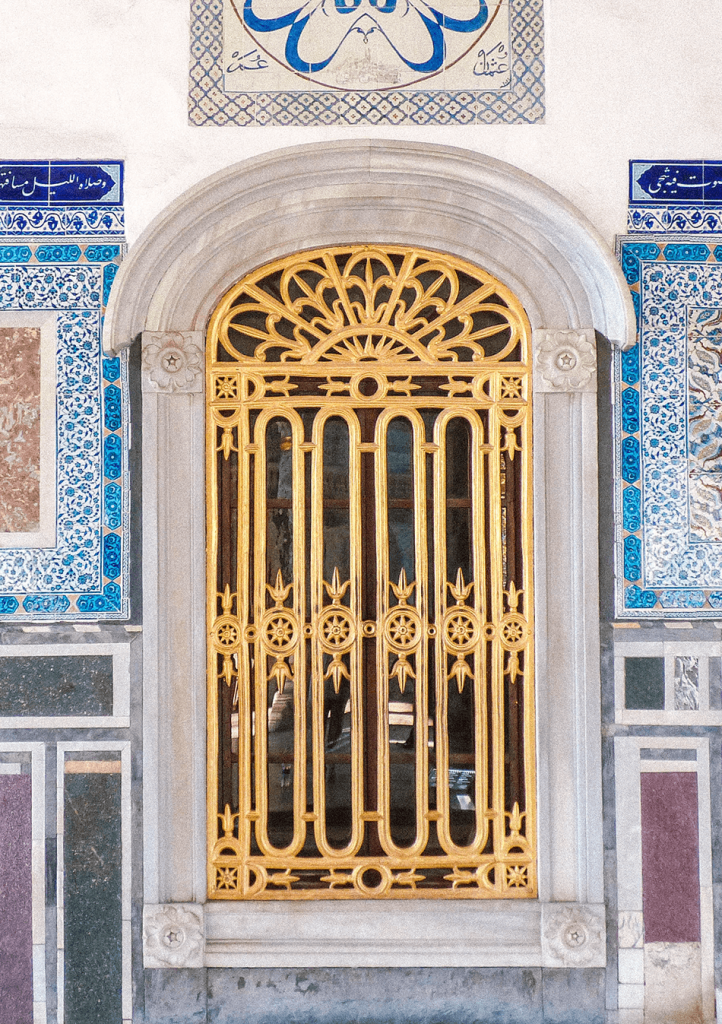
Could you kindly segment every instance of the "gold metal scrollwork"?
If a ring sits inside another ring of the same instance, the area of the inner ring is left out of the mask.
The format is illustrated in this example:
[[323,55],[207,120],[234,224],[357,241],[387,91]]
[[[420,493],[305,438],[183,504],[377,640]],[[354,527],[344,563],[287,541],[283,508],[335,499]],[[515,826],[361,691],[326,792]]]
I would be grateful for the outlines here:
[[[530,328],[516,296],[489,274],[453,256],[402,246],[347,245],[294,254],[257,269],[228,291],[211,317],[207,344],[208,882],[211,899],[420,899],[527,898],[536,896],[530,365]],[[402,425],[409,462],[403,492],[390,490],[392,431]],[[332,423],[345,439],[343,481],[327,449]],[[392,517],[407,543],[403,562],[391,552]],[[399,801],[408,803],[408,840],[398,839]],[[348,784],[341,819],[336,802],[338,778]],[[457,462],[467,467],[464,487],[453,492],[449,481],[460,478]],[[453,448],[461,434],[467,439],[463,457]],[[391,736],[404,722],[405,741]]]

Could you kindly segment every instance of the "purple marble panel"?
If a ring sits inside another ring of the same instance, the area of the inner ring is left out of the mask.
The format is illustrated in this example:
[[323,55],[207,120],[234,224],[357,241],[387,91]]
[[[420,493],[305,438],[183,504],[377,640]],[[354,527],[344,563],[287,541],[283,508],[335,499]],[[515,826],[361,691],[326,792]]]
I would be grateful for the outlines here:
[[33,1012],[31,902],[32,871],[31,866],[31,778],[27,775],[0,775],[0,1024],[32,1024]]
[[0,532],[33,532],[39,528],[40,498],[40,328],[0,328]]
[[691,942],[700,940],[700,887],[699,880],[697,775],[693,772],[642,772],[641,778],[642,860],[645,942]]

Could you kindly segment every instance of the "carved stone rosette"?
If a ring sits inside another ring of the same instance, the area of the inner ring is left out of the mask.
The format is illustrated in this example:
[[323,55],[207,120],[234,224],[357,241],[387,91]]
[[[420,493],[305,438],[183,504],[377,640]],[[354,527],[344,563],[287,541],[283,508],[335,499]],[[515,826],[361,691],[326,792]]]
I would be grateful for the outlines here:
[[596,391],[596,354],[595,333],[592,328],[574,330],[560,330],[538,329],[533,332],[534,366],[534,391],[543,393],[589,391]]
[[605,966],[605,911],[603,905],[588,905],[564,903],[542,905],[542,954],[543,966],[575,968],[574,967]]
[[170,904],[166,905],[148,905],[144,906],[143,937],[144,965],[147,968],[195,968],[203,966],[204,950],[205,944],[202,908],[194,904]]
[[203,389],[203,331],[182,331],[158,332],[144,331],[142,335],[142,387],[144,391],[158,393],[201,393]]

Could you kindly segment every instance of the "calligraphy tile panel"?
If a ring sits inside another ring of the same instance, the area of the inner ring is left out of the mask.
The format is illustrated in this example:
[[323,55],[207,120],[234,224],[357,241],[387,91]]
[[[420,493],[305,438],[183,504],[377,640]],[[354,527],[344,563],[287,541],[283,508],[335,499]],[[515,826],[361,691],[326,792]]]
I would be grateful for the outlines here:
[[627,230],[636,233],[705,233],[722,232],[722,161],[646,161],[634,160],[629,162],[629,204]]
[[459,124],[537,122],[544,118],[543,0],[449,0],[437,10],[417,0],[375,2],[371,0],[311,0],[310,5],[287,0],[280,4],[267,0],[192,0],[189,118],[193,125]]
[[[4,546],[0,547],[0,619],[27,621],[90,619],[123,619],[128,617],[129,510],[127,357],[104,358],[101,346],[102,316],[122,255],[122,244],[70,239],[46,241],[0,239],[0,335],[7,340],[3,327],[21,317],[29,330],[36,312],[39,329],[53,311],[55,326],[50,358],[54,361],[48,414],[54,414],[53,488],[54,520],[50,545],[22,541],[23,516],[32,516],[32,492],[24,506],[17,502],[8,510]],[[3,462],[3,472],[11,484],[14,470],[33,477],[32,451],[19,463]],[[13,516],[18,520],[18,543],[12,538]],[[40,431],[46,405],[41,399]],[[10,375],[22,373],[22,360]]]
[[638,316],[638,343],[629,351],[615,353],[614,376],[615,424],[616,610],[618,617],[718,618],[722,616],[722,288],[722,245],[715,245],[715,238],[649,237],[643,242],[628,236],[618,240],[618,252]]
[[0,235],[41,236],[124,236],[123,198],[123,164],[119,162],[42,162],[7,161],[0,163]]

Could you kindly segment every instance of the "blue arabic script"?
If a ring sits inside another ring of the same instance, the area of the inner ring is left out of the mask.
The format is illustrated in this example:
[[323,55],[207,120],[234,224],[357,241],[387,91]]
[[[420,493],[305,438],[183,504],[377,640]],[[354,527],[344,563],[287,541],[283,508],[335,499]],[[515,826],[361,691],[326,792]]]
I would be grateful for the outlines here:
[[649,166],[637,179],[638,186],[654,200],[668,202],[692,202],[701,203],[722,201],[722,162],[707,162],[696,164],[671,163]]
[[17,161],[0,165],[0,204],[17,203],[51,205],[55,204],[99,202],[116,187],[116,181],[99,165],[79,163],[60,164],[48,163],[23,164]]
[[[346,38],[355,32],[361,32],[365,39],[374,32],[379,32],[387,41],[401,61],[412,71],[429,74],[439,71],[444,63],[446,49],[444,32],[465,33],[479,31],[489,19],[486,0],[474,0],[474,10],[469,18],[460,18],[449,16],[419,0],[314,0],[282,15],[268,18],[260,16],[256,11],[264,0],[244,0],[244,19],[249,30],[264,33],[286,31],[285,60],[292,70],[306,74],[316,73],[329,66]],[[409,39],[416,50],[423,41],[424,59],[414,59],[409,52]],[[314,50],[317,59],[301,56],[301,48]],[[325,52],[321,56],[317,51],[322,41]],[[349,15],[354,18],[349,25]]]

